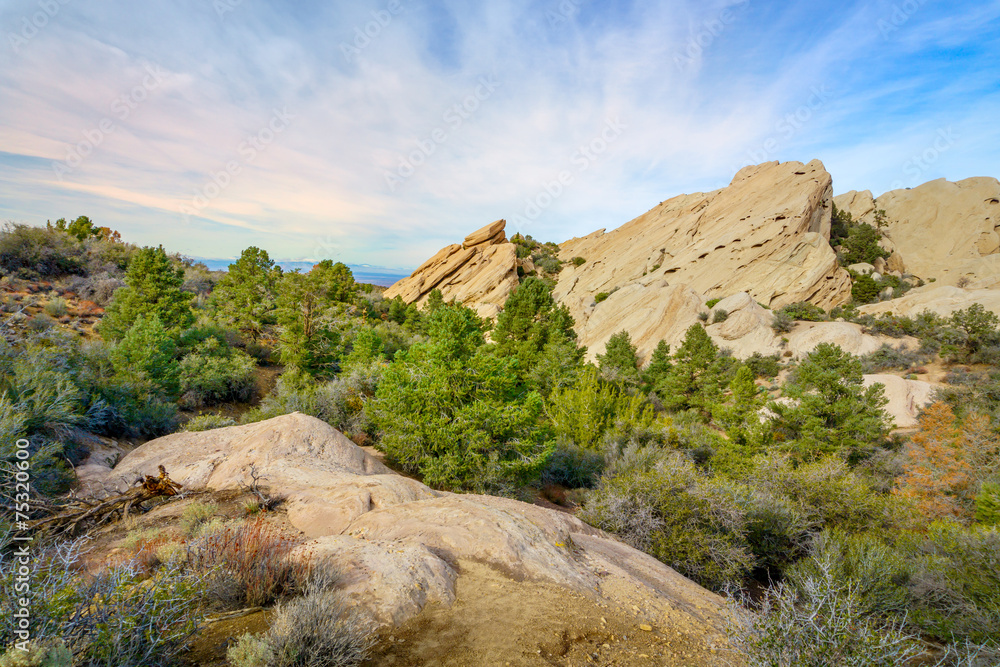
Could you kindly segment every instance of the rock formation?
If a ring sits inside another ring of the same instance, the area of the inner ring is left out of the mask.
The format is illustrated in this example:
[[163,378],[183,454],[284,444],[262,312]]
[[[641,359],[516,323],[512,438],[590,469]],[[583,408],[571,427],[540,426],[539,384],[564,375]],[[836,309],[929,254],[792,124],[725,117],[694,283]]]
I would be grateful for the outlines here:
[[876,383],[882,384],[885,389],[885,396],[889,401],[885,408],[886,412],[893,417],[896,428],[915,428],[918,424],[918,415],[923,408],[933,402],[935,393],[939,386],[928,382],[904,379],[894,375],[884,374],[864,375],[863,381],[866,388]]
[[957,310],[964,310],[976,303],[983,305],[986,309],[1000,315],[1000,289],[964,289],[959,287],[938,285],[936,283],[913,289],[898,299],[865,305],[859,308],[860,313],[878,315],[885,313],[909,317],[913,317],[926,310],[931,311],[946,317]]
[[[600,353],[613,332],[628,329],[641,352],[648,354],[660,339],[676,340],[678,329],[687,329],[673,314],[683,299],[725,298],[744,291],[754,300],[772,308],[806,300],[828,309],[850,299],[850,277],[840,266],[828,242],[831,219],[832,179],[819,161],[807,164],[774,162],[742,169],[727,188],[706,194],[683,195],[668,201],[612,232],[599,232],[561,244],[560,258],[582,257],[587,261],[578,267],[567,263],[560,274],[554,296],[567,306],[576,320],[581,343]],[[597,304],[594,296],[604,291],[609,297]]]
[[938,284],[954,285],[961,280],[974,288],[1000,287],[1000,181],[994,178],[972,178],[957,182],[950,182],[940,178],[911,189],[895,190],[873,199],[870,191],[853,191],[837,196],[834,200],[838,207],[851,213],[854,218],[873,224],[876,210],[885,210],[888,224],[883,230],[888,240],[887,247],[895,254],[887,262],[887,269],[907,272],[925,280],[934,278]]
[[433,289],[440,289],[446,301],[457,300],[475,309],[481,317],[493,318],[500,311],[511,290],[518,285],[518,262],[514,244],[508,243],[504,232],[506,221],[499,220],[468,235],[462,244],[455,244],[445,247],[424,263],[409,277],[399,281],[385,291],[384,296],[389,300],[399,295],[407,303],[423,304]]
[[[178,433],[146,443],[128,454],[113,471],[107,469],[105,483],[127,485],[136,477],[162,464],[186,491],[235,489],[249,482],[250,465],[273,492],[286,496],[287,519],[310,539],[300,548],[300,554],[332,559],[346,575],[338,585],[360,606],[367,609],[384,626],[400,625],[429,607],[447,608],[455,604],[462,577],[484,564],[503,585],[545,586],[555,594],[575,596],[583,604],[606,610],[597,614],[617,619],[628,617],[634,630],[639,624],[697,635],[698,653],[708,656],[709,636],[722,630],[724,602],[653,558],[620,543],[568,514],[503,498],[437,492],[412,479],[395,474],[323,421],[297,413],[254,424],[195,433]],[[488,595],[490,591],[478,590],[475,595]]]

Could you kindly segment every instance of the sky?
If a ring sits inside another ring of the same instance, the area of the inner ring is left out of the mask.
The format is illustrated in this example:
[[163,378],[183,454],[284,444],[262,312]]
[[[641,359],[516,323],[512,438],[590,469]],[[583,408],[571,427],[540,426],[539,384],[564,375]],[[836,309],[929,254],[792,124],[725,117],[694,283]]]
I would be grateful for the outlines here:
[[556,242],[624,223],[674,195],[722,188],[742,166],[773,160],[823,160],[839,193],[858,188],[881,192],[934,180],[1000,175],[1000,0],[829,1],[679,0],[673,2],[554,0],[497,2],[188,0],[162,1],[0,0],[0,220],[34,224],[81,215],[120,231],[125,240],[202,258],[230,258],[254,244],[278,259],[342,261],[412,270],[438,249],[501,217],[509,230]]

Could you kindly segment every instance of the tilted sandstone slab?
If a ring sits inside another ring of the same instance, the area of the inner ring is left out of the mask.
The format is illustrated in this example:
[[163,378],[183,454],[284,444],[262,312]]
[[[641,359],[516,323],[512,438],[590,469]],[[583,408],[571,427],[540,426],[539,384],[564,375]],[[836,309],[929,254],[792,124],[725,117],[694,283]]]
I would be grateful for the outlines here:
[[384,295],[388,300],[399,296],[406,302],[422,305],[434,289],[440,289],[445,301],[457,300],[475,309],[480,316],[490,318],[495,317],[518,282],[516,248],[505,239],[505,220],[499,220],[468,235],[462,244],[455,244],[445,247],[424,263],[410,276],[397,282],[385,291]]
[[954,285],[964,277],[972,288],[1000,287],[1000,180],[985,177],[953,182],[942,179],[929,182],[912,189],[894,190],[873,199],[870,192],[848,192],[833,199],[839,208],[849,211],[855,218],[873,224],[876,210],[885,210],[888,223],[883,230],[899,255],[900,262],[889,262],[896,271],[903,265],[907,272],[924,279],[935,278],[938,284]]
[[941,285],[935,283],[914,289],[899,298],[860,307],[859,311],[864,314],[880,315],[884,313],[909,317],[913,317],[927,310],[947,318],[957,310],[964,310],[977,303],[982,305],[986,309],[1000,315],[1000,289],[965,289],[953,286]]
[[296,413],[250,425],[168,436],[146,443],[128,454],[105,480],[125,484],[161,465],[188,491],[232,489],[249,482],[248,468],[252,463],[271,491],[288,497],[288,521],[310,538],[297,552],[303,557],[330,560],[343,575],[336,585],[382,625],[399,625],[417,616],[430,604],[454,605],[464,563],[484,563],[510,582],[536,582],[581,596],[606,609],[608,616],[631,616],[636,608],[665,627],[698,628],[698,634],[720,636],[726,614],[724,601],[653,558],[619,542],[568,514],[504,498],[438,492],[392,472],[323,421]]
[[[850,300],[850,276],[840,267],[829,243],[831,216],[832,179],[818,160],[808,164],[772,162],[741,170],[728,187],[715,192],[676,196],[612,232],[601,231],[561,244],[560,257],[565,260],[580,256],[586,260],[581,266],[564,265],[553,295],[567,306],[576,320],[581,343],[599,352],[610,335],[606,328],[621,321],[618,331],[641,319],[627,309],[641,303],[645,317],[655,317],[673,308],[655,306],[657,299],[677,299],[672,288],[685,289],[709,298],[724,298],[742,292],[772,309],[803,300],[828,308]],[[598,305],[593,298],[601,292],[612,294]],[[645,298],[638,293],[649,289],[653,294]],[[653,323],[648,329],[664,328],[662,323]]]

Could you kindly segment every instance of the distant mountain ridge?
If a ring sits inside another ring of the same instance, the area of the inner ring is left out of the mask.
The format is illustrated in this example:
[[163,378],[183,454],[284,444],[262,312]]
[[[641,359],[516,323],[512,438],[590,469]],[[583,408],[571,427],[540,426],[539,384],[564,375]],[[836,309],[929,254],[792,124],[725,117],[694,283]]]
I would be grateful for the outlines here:
[[[409,271],[404,269],[367,265],[363,264],[359,265],[348,264],[357,282],[372,284],[380,286],[387,287],[409,275]],[[205,264],[211,271],[226,271],[229,265],[236,261],[235,259],[190,257],[192,260]],[[296,269],[307,271],[319,261],[291,260],[284,260],[280,259],[275,261],[284,271],[292,271]]]

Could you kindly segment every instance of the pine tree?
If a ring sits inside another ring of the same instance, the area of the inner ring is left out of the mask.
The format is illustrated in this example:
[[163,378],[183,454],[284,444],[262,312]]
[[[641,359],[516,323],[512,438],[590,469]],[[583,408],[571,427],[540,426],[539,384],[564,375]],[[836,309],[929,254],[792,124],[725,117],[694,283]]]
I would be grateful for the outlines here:
[[285,274],[280,282],[276,316],[281,327],[279,338],[279,355],[284,363],[310,373],[319,373],[330,370],[336,362],[341,339],[340,334],[330,325],[337,306],[352,303],[355,295],[355,281],[349,268],[343,264],[326,260],[314,266],[306,275],[296,270]]
[[[551,293],[551,285],[534,277],[529,277],[510,294],[489,336],[495,344],[493,351],[502,358],[516,358],[521,379],[530,384],[532,389],[542,389],[539,385],[532,383],[533,371],[540,363],[547,346],[550,353],[565,352],[571,347],[575,350],[576,364],[582,360],[585,350],[576,347],[577,336],[574,330],[574,320],[565,306],[556,304]],[[563,384],[564,378],[555,378],[546,385]]]
[[156,314],[148,316],[140,316],[112,351],[110,357],[117,375],[128,382],[132,388],[149,394],[173,397],[178,393],[178,383],[179,365],[176,359],[176,345],[172,336],[163,326]]
[[814,460],[828,454],[838,454],[851,463],[857,463],[886,441],[892,426],[892,419],[883,409],[888,402],[882,385],[877,383],[865,389],[861,361],[831,343],[820,343],[797,368],[792,382],[786,385],[784,394],[792,399],[791,403],[772,402],[769,408],[776,413],[775,430],[789,445],[798,460]]
[[212,293],[212,302],[224,320],[253,341],[259,340],[265,326],[272,319],[275,306],[275,290],[283,272],[269,257],[267,252],[255,247],[245,249],[238,260],[229,266],[227,274],[219,281]]
[[658,383],[668,374],[672,366],[670,351],[670,345],[662,339],[656,346],[648,364],[642,372],[642,379],[644,386],[644,390],[648,392],[653,390]]
[[705,415],[709,414],[712,406],[720,401],[723,389],[729,381],[733,364],[731,359],[720,356],[718,349],[705,330],[700,324],[695,324],[688,329],[682,344],[677,350],[670,370],[656,386],[656,392],[668,409],[677,410],[698,409]]
[[155,248],[148,247],[138,250],[129,263],[125,279],[126,285],[115,291],[113,298],[98,329],[101,336],[108,340],[120,340],[140,317],[156,316],[166,330],[178,331],[189,326],[195,320],[190,305],[194,295],[181,290],[184,280],[184,268],[175,268],[162,247]]
[[630,387],[637,387],[640,382],[640,375],[638,367],[637,347],[632,344],[629,333],[625,330],[613,335],[606,345],[605,355],[597,354],[598,366],[602,375],[608,381],[617,382]]

